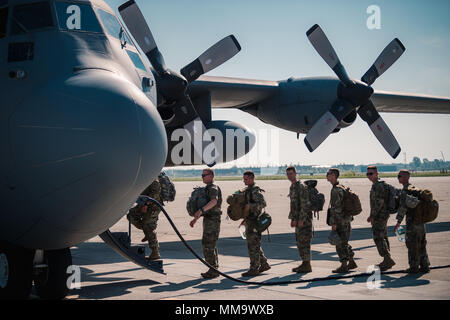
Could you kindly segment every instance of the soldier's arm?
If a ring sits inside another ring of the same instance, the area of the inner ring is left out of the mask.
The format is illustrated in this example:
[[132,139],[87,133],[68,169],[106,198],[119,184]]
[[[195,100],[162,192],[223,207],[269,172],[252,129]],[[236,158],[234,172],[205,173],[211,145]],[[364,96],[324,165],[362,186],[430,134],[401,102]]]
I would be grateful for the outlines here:
[[301,186],[299,189],[299,204],[300,206],[298,216],[298,221],[303,221],[304,223],[308,217],[309,209],[311,205],[310,203],[308,191],[307,191],[306,187]]
[[217,188],[212,187],[208,189],[208,194],[207,194],[210,200],[203,208],[203,209],[205,212],[213,208],[218,202],[218,200],[219,192]]
[[401,224],[407,211],[406,202],[406,193],[402,192],[400,192],[399,197],[399,208],[397,212],[396,219],[399,225],[400,224]]
[[383,208],[385,204],[385,190],[384,185],[380,183],[374,188],[373,193],[371,196],[371,210],[370,217],[374,219]]
[[264,207],[266,207],[266,203],[264,197],[260,191],[254,191],[253,198],[254,203],[249,203],[250,208],[249,213],[250,211],[250,215],[257,215],[261,212]]
[[333,187],[331,191],[330,202],[330,224],[334,226],[337,222],[339,218],[343,213],[343,200],[344,196],[343,191],[342,189],[334,188]]

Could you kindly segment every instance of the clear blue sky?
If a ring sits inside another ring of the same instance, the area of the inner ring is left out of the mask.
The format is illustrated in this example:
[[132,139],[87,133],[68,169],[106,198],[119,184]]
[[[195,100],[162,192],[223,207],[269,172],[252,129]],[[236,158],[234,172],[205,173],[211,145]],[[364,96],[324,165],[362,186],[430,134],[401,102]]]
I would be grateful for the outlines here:
[[[406,47],[406,53],[374,84],[373,89],[427,94],[450,97],[450,23],[448,16],[450,9],[450,1],[444,0],[423,1],[345,0],[341,1],[327,0],[310,1],[296,0],[269,1],[265,0],[195,0],[191,1],[185,0],[137,0],[169,67],[177,71],[195,58],[215,42],[227,35],[235,34],[243,49],[237,56],[213,71],[209,75],[271,80],[282,80],[291,77],[320,76],[334,76],[332,71],[314,50],[304,33],[316,22],[323,28],[351,77],[359,79],[371,65],[382,50],[394,37],[398,37]],[[280,163],[320,164],[393,162],[375,138],[365,123],[358,119],[353,125],[330,137],[313,153],[309,153],[303,142],[303,134],[298,141],[294,132],[280,131]],[[403,162],[405,151],[408,163],[415,156],[428,159],[441,158],[440,151],[444,152],[446,159],[450,159],[450,115],[382,114],[402,147],[402,153],[394,162]],[[215,109],[212,118],[233,120],[255,129],[275,127],[266,125],[254,117],[240,111]],[[365,12],[369,5],[378,5],[381,10],[381,30],[369,30],[365,24],[369,15]],[[115,9],[124,1],[108,0],[109,4]]]

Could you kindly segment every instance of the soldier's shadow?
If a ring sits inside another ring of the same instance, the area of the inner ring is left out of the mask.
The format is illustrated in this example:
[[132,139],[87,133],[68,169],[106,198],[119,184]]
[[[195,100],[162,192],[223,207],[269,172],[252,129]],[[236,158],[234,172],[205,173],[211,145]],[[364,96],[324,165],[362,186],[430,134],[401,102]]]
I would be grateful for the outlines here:
[[[380,277],[380,289],[385,288],[394,288],[413,287],[427,285],[431,281],[423,279],[418,279],[424,274],[406,274],[400,278],[396,278],[391,276],[382,274]],[[308,289],[316,287],[332,286],[341,285],[350,285],[360,283],[360,284],[368,282],[370,275],[369,276],[350,278],[351,280],[350,282],[348,278],[346,279],[333,279],[321,281],[311,282],[304,286],[297,287],[297,289]]]

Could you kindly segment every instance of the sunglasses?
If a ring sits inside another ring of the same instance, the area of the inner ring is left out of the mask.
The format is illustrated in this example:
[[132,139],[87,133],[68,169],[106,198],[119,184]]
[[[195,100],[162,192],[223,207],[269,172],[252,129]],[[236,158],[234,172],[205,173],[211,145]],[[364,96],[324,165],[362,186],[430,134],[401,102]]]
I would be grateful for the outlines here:
[[367,172],[366,175],[369,176],[376,174],[372,172]]
[[203,174],[200,176],[205,177],[211,174],[209,174],[209,173],[207,174]]

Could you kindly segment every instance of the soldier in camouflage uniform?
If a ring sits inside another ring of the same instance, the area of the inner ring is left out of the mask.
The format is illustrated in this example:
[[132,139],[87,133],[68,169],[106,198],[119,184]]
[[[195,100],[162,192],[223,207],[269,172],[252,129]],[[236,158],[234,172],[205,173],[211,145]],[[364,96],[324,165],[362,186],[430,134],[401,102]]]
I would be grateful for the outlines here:
[[371,207],[370,215],[367,221],[372,224],[372,230],[373,238],[379,253],[383,258],[383,261],[378,265],[381,271],[385,271],[391,268],[395,265],[395,263],[390,254],[390,246],[387,234],[387,223],[390,215],[387,210],[386,199],[386,189],[385,182],[379,180],[377,168],[376,166],[369,166],[366,173],[368,178],[373,184],[370,193],[370,209]]
[[245,224],[246,228],[246,235],[248,250],[250,261],[250,267],[248,271],[242,274],[243,277],[255,276],[262,272],[269,270],[271,267],[269,265],[261,247],[261,232],[257,231],[255,227],[257,222],[257,218],[261,213],[263,208],[266,207],[266,203],[262,194],[262,189],[255,185],[254,180],[254,173],[251,171],[246,171],[243,176],[244,183],[247,187],[244,190],[244,194],[246,202],[245,212],[247,217],[243,220],[242,224]]
[[292,269],[293,272],[300,273],[305,273],[312,272],[311,261],[311,243],[313,235],[312,214],[311,210],[309,209],[310,205],[309,196],[306,186],[301,183],[297,178],[296,168],[292,166],[286,169],[286,175],[291,184],[289,192],[290,202],[290,212],[288,217],[291,221],[291,227],[295,227],[296,242],[299,253],[303,263],[298,267]]
[[[151,253],[147,259],[150,260],[156,260],[161,258],[159,252],[159,245],[156,232],[158,218],[161,211],[157,205],[149,201],[144,207],[138,206],[131,208],[127,217],[134,226],[144,232],[145,236],[142,240],[142,242],[148,241]],[[161,193],[161,186],[157,178],[140,194],[153,198],[162,204]]]
[[[202,177],[203,181],[206,185],[206,196],[209,201],[206,205],[198,210],[194,215],[194,219],[190,222],[190,226],[193,227],[198,219],[203,215],[203,229],[202,246],[204,258],[210,265],[216,269],[219,267],[218,260],[218,254],[217,243],[219,236],[222,210],[221,210],[222,197],[220,188],[217,185],[213,184],[214,172],[212,169],[205,169],[202,173]],[[219,276],[218,272],[211,268],[206,272],[201,274],[203,278],[208,279],[215,278]]]
[[331,183],[332,185],[330,200],[330,223],[333,231],[336,231],[340,239],[340,243],[336,247],[336,251],[338,255],[341,266],[331,272],[335,273],[345,273],[352,269],[358,268],[354,260],[354,253],[351,246],[348,244],[351,231],[351,221],[353,221],[353,217],[344,212],[344,191],[345,187],[339,183],[338,179],[340,174],[339,170],[336,168],[331,168],[327,173],[327,181]]
[[406,245],[408,249],[408,262],[410,267],[407,271],[410,273],[416,273],[420,272],[427,273],[430,271],[429,267],[430,263],[428,257],[426,249],[426,233],[424,224],[414,224],[414,212],[413,208],[419,203],[417,198],[411,199],[413,200],[407,198],[414,195],[415,192],[417,195],[417,189],[409,183],[410,173],[406,170],[400,170],[398,177],[399,181],[403,186],[400,195],[400,204],[396,219],[398,220],[394,230],[396,232],[400,226],[406,214]]

